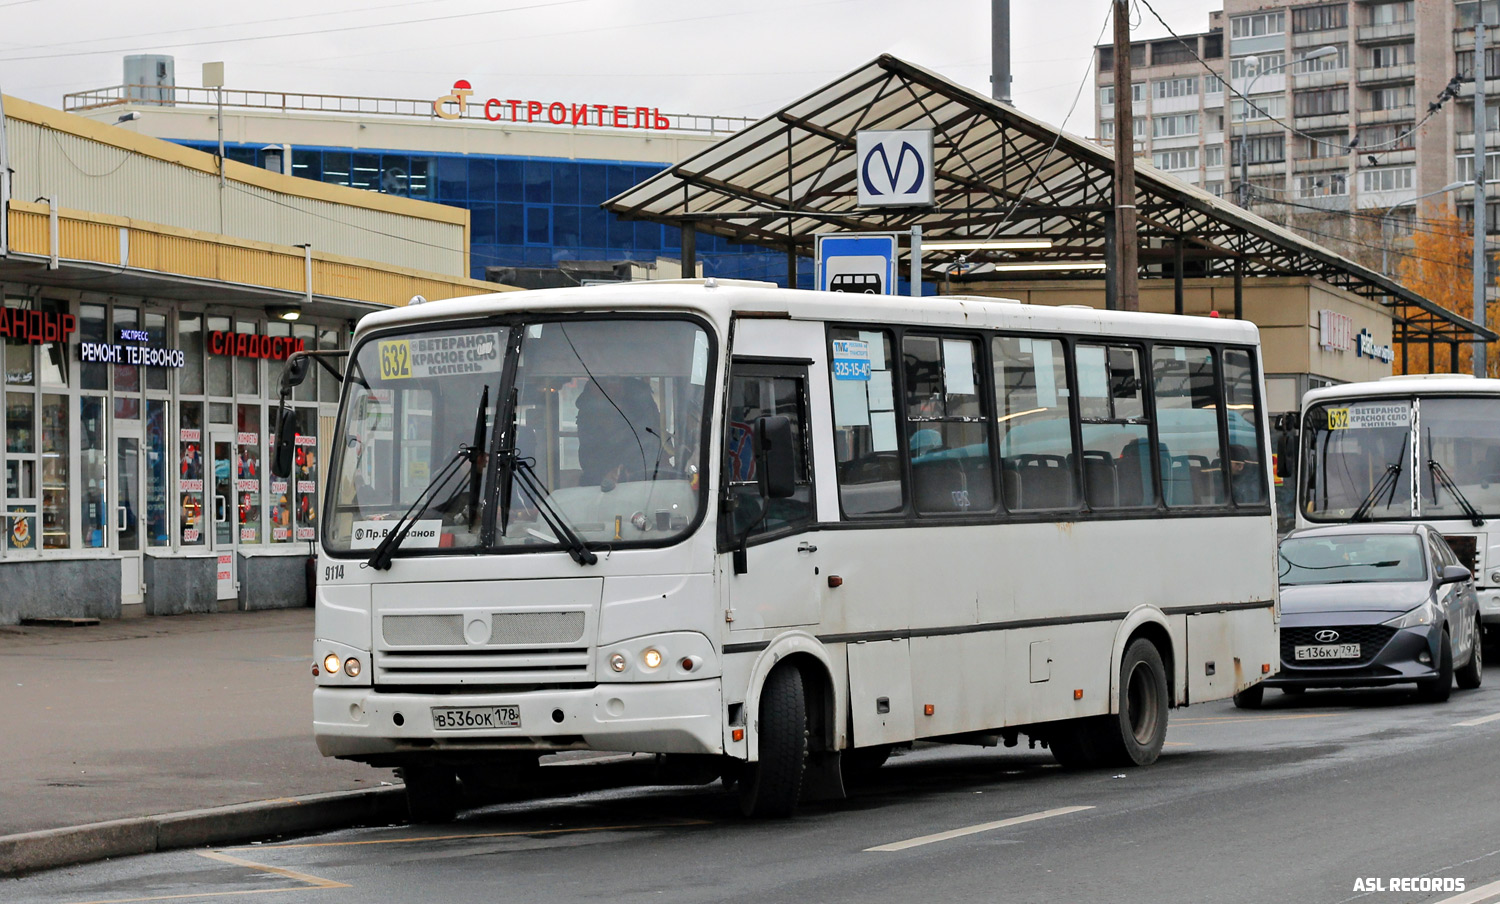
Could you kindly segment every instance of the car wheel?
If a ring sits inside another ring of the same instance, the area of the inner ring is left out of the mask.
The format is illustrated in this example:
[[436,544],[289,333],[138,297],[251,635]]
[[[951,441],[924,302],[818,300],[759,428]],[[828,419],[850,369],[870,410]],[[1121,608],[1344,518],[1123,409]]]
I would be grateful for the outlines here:
[[1483,656],[1482,629],[1476,619],[1474,630],[1470,659],[1464,666],[1456,670],[1455,676],[1459,688],[1469,690],[1476,689],[1481,686],[1483,675]]
[[458,809],[459,796],[457,776],[454,770],[436,766],[419,765],[403,767],[397,771],[405,786],[411,824],[434,824],[452,822]]
[[763,686],[759,703],[758,740],[758,762],[745,764],[739,783],[741,809],[745,816],[765,818],[783,818],[792,815],[800,799],[808,753],[808,724],[801,672],[794,666],[784,665],[771,672]]
[[1447,701],[1451,694],[1454,674],[1451,638],[1448,631],[1444,630],[1441,637],[1438,667],[1438,675],[1432,679],[1418,684],[1418,696],[1424,702],[1438,703]]
[[1235,707],[1243,709],[1258,709],[1262,706],[1264,695],[1264,685],[1257,684],[1234,694],[1233,700]]

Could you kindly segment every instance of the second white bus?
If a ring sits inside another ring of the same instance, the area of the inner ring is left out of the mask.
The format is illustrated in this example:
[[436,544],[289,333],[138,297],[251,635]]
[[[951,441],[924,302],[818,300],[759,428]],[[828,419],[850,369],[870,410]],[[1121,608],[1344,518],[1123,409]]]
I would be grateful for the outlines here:
[[1065,765],[1149,765],[1163,748],[1169,708],[1228,697],[1259,682],[1278,662],[1276,548],[1258,334],[1251,323],[1033,306],[991,299],[853,296],[700,280],[503,294],[413,306],[364,317],[351,346],[321,533],[316,621],[315,736],[324,754],[402,769],[415,818],[444,818],[478,789],[554,750],[642,751],[695,758],[736,783],[747,815],[788,815],[801,799],[841,795],[844,772],[877,766],[893,747],[922,739],[1014,744],[1022,734],[1047,745]]

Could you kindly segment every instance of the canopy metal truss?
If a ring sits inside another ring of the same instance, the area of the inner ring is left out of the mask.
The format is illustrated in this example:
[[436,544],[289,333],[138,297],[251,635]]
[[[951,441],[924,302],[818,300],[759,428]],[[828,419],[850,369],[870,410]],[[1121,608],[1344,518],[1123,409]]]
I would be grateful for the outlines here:
[[[696,230],[811,257],[818,231],[905,231],[920,224],[924,241],[1046,238],[1052,247],[1031,251],[925,251],[921,263],[927,277],[949,272],[961,253],[969,263],[1092,263],[1096,269],[1005,272],[1003,279],[1106,279],[1108,293],[1112,277],[1096,267],[1113,256],[1112,153],[904,60],[886,54],[604,203],[616,215],[684,227],[684,257],[691,254]],[[1500,337],[1386,277],[1249,212],[1150,167],[1140,166],[1135,177],[1141,268],[1148,277],[1235,276],[1310,276],[1391,307],[1398,341],[1423,340],[1456,344]],[[926,128],[934,131],[935,203],[931,208],[859,209],[855,159],[856,132]]]

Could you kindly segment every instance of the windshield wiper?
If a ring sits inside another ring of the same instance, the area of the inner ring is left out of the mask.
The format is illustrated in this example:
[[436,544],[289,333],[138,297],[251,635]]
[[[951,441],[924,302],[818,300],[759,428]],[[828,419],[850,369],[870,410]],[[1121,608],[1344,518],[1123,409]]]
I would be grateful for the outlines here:
[[476,414],[472,444],[474,466],[471,471],[468,490],[467,511],[468,528],[471,533],[475,531],[483,472],[478,463],[478,458],[484,448],[487,431],[485,414],[489,401],[489,386],[485,384]]
[[418,519],[414,514],[425,510],[436,498],[449,481],[458,473],[463,462],[477,463],[478,449],[461,445],[459,449],[425,488],[373,551],[365,564],[378,570],[389,569],[394,552],[404,540]]
[[1388,508],[1393,502],[1406,451],[1407,440],[1403,439],[1401,451],[1396,460],[1387,464],[1384,472],[1381,477],[1375,484],[1351,517],[1352,522],[1370,521],[1370,510],[1382,494],[1389,494],[1385,504]]
[[1437,485],[1447,489],[1468,517],[1472,525],[1477,527],[1485,524],[1484,520],[1461,492],[1456,483],[1443,466],[1435,459],[1429,459],[1429,465],[1434,477],[1434,505],[1437,505]]
[[[508,463],[508,473],[521,487],[534,502],[543,519],[556,535],[562,539],[571,557],[580,565],[594,565],[597,561],[597,555],[589,549],[587,543],[576,533],[560,510],[555,507],[545,486],[537,476],[530,461],[521,457],[512,449],[499,450],[503,461]],[[509,511],[508,498],[502,505],[502,533],[505,529]]]

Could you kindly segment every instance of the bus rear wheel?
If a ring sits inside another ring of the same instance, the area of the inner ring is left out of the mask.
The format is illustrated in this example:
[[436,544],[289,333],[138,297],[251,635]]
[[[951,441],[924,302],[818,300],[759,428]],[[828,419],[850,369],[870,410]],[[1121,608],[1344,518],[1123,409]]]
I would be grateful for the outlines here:
[[800,799],[808,753],[808,719],[801,672],[795,666],[783,664],[770,673],[761,692],[757,727],[758,762],[745,764],[739,780],[739,803],[744,816],[760,818],[785,818],[793,813]]
[[1159,652],[1152,642],[1144,638],[1138,638],[1130,644],[1122,658],[1119,685],[1118,712],[1100,718],[1106,726],[1098,738],[1106,759],[1111,764],[1127,766],[1143,766],[1156,762],[1165,740],[1168,717],[1168,693],[1165,669]]

